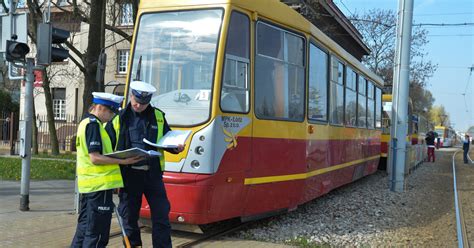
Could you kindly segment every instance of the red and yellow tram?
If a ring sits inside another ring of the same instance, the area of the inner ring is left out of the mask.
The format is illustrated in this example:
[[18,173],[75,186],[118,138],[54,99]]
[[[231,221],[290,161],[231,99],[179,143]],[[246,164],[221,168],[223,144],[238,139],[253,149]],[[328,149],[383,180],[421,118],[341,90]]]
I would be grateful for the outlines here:
[[[426,118],[421,115],[413,113],[413,104],[410,98],[408,106],[408,127],[406,141],[407,156],[406,163],[406,173],[408,173],[417,165],[423,162],[426,156],[426,147],[424,139],[428,131],[431,130],[430,125],[432,126]],[[382,125],[381,148],[381,157],[379,167],[380,170],[386,170],[390,151],[390,145],[389,143],[391,139],[390,129],[391,123],[392,101],[392,94],[382,94]]]
[[[238,217],[244,220],[263,217],[273,213],[295,209],[300,205],[343,185],[375,172],[380,158],[382,80],[298,13],[276,0],[213,0],[147,1],[141,0],[131,53],[131,61],[127,83],[138,76],[142,80],[153,84],[158,90],[151,103],[165,112],[171,128],[193,130],[185,151],[178,155],[166,154],[164,180],[171,205],[170,219],[173,223],[190,224],[205,224]],[[151,217],[145,200],[140,214],[145,218]]]

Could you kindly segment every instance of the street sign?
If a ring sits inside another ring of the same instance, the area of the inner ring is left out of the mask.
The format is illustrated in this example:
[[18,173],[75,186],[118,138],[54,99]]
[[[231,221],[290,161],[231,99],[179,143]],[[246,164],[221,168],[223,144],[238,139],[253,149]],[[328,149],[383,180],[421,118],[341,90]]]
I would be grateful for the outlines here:
[[[11,39],[11,35],[16,34],[18,38],[16,41],[26,43],[28,43],[27,28],[28,24],[27,19],[27,13],[22,13],[18,14],[11,15],[1,16],[1,23],[0,52],[5,52],[6,46],[6,41]],[[12,21],[14,25],[12,27]]]
[[22,74],[22,69],[16,66],[21,66],[23,65],[19,64],[21,65],[14,66],[13,63],[8,63],[8,75],[10,80],[20,80],[24,79],[23,72]]

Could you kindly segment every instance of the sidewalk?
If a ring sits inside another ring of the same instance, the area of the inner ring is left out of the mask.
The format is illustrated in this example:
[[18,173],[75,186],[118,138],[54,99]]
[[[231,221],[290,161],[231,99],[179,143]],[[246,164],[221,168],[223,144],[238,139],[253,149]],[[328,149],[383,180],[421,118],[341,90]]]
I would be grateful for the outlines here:
[[[20,182],[0,180],[0,247],[69,247],[71,241],[75,232],[77,221],[77,216],[74,212],[74,181],[63,180],[45,181],[32,181],[30,185],[30,211],[23,212],[19,211],[20,199]],[[288,247],[283,245],[253,241],[223,238],[198,247],[253,247],[257,248],[284,247]],[[152,247],[151,242],[151,235],[150,231],[145,229],[142,233],[143,247]],[[120,235],[110,239],[108,247],[123,247]],[[172,235],[173,246],[186,242],[186,237],[178,235]],[[111,233],[118,233],[120,229],[115,217],[112,220]],[[119,199],[115,198],[113,202],[117,203]]]

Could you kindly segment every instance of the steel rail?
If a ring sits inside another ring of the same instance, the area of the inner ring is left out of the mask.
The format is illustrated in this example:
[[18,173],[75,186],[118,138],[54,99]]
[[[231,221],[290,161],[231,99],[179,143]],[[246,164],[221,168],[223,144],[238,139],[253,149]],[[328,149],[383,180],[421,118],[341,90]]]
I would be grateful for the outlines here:
[[456,216],[456,223],[457,231],[458,247],[460,248],[469,247],[469,244],[467,240],[467,236],[465,226],[462,209],[462,206],[459,201],[457,186],[456,172],[455,165],[455,158],[456,154],[461,150],[457,150],[453,155],[452,160],[453,179],[454,191],[454,196]]
[[213,232],[208,234],[204,234],[203,236],[185,243],[184,244],[180,244],[175,247],[180,248],[185,248],[192,247],[196,246],[196,245],[207,241],[211,239],[219,237],[235,232],[244,228],[253,223],[252,221],[248,221],[250,222],[241,223],[236,226],[231,226],[222,230],[216,231],[218,232]]

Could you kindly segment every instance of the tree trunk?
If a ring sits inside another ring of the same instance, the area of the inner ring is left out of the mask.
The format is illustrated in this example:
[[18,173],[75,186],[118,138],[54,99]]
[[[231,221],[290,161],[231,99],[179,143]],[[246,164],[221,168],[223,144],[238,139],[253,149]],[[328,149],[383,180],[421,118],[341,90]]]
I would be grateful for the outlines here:
[[35,106],[35,102],[33,99],[33,120],[32,145],[32,154],[38,155],[38,133],[37,120]]
[[56,131],[55,124],[53,109],[52,94],[51,95],[50,82],[46,70],[44,70],[43,73],[43,85],[45,97],[45,102],[47,113],[48,130],[50,135],[51,149],[52,156],[53,155],[59,155],[59,148],[57,135]]
[[84,82],[83,102],[84,102],[82,115],[88,112],[88,108],[92,103],[92,92],[93,92],[103,87],[98,86],[95,79],[96,75],[98,57],[100,53],[101,47],[101,34],[101,27],[103,6],[102,1],[98,0],[92,0],[90,6],[90,21],[89,28],[88,43],[86,55],[86,64],[85,62],[86,71],[84,74],[85,79]]

